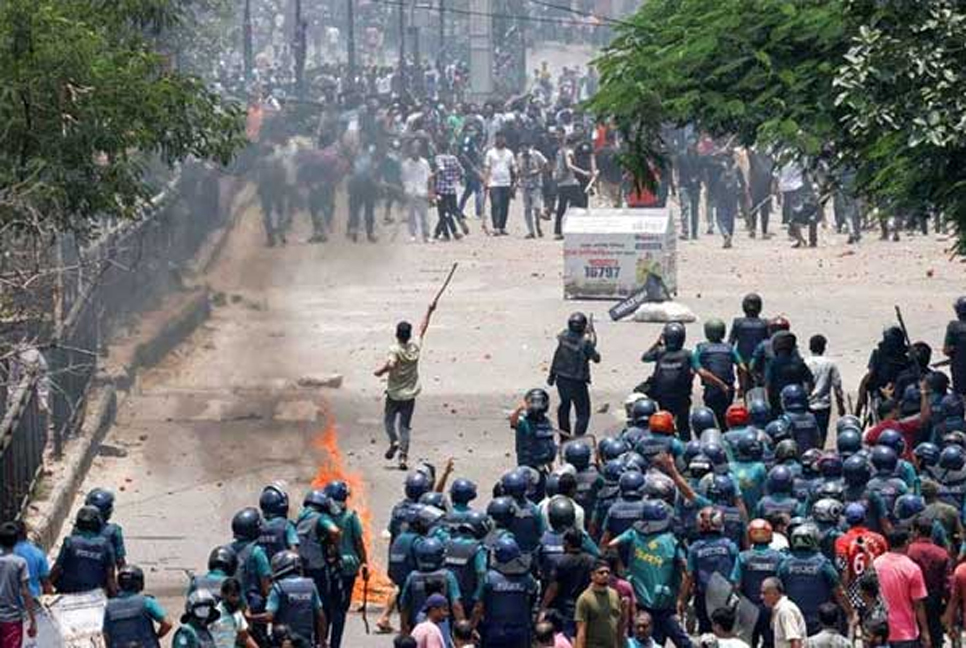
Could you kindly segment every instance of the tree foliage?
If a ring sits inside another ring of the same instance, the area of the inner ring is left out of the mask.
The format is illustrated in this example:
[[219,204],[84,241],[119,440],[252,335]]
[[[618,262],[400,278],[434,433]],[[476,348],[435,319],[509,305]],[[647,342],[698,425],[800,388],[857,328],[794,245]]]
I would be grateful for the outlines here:
[[[859,189],[878,205],[906,210],[940,209],[958,224],[966,223],[966,83],[966,7],[955,0],[738,0],[650,0],[642,6],[600,58],[601,89],[591,108],[614,118],[649,144],[632,151],[631,157],[643,158],[660,149],[660,125],[692,125],[718,136],[733,135],[744,145],[774,146],[813,160],[822,155],[837,170],[855,170]],[[632,168],[636,172],[647,167],[640,158]]]
[[59,229],[87,234],[103,217],[132,218],[152,191],[144,170],[156,158],[169,165],[192,156],[225,164],[243,142],[243,117],[240,108],[226,103],[195,77],[175,72],[161,46],[164,34],[176,28],[190,3],[185,0],[12,0],[0,4],[0,224],[6,231]]

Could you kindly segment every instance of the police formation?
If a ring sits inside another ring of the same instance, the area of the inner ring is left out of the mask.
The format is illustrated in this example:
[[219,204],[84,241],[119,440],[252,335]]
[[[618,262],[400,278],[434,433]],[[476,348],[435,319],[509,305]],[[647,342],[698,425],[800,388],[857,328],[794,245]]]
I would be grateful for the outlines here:
[[[562,334],[548,380],[562,392],[556,427],[550,417],[551,397],[543,388],[532,389],[511,416],[517,467],[501,476],[484,507],[476,484],[422,464],[405,478],[404,497],[391,511],[388,573],[397,590],[376,625],[379,632],[393,633],[396,610],[402,637],[430,618],[447,637],[476,637],[484,648],[523,648],[555,631],[574,638],[580,616],[577,602],[593,574],[607,572],[622,601],[619,628],[633,648],[672,641],[678,648],[691,647],[693,635],[710,631],[723,616],[735,619],[735,632],[753,646],[774,646],[769,608],[761,596],[775,577],[802,613],[810,635],[831,627],[864,632],[866,641],[880,640],[888,615],[876,577],[876,559],[908,534],[938,547],[953,565],[962,554],[966,475],[966,423],[963,400],[966,385],[966,298],[959,299],[942,345],[953,380],[935,368],[926,342],[909,343],[903,329],[887,329],[872,353],[854,414],[846,413],[837,372],[821,361],[825,339],[814,335],[804,358],[787,318],[763,319],[761,298],[749,294],[728,335],[721,321],[708,321],[705,341],[689,351],[683,327],[671,323],[642,360],[655,364],[654,374],[626,399],[626,423],[598,436],[585,434],[590,362],[600,361],[591,321],[576,315]],[[214,647],[219,636],[247,647],[285,645],[340,646],[355,580],[368,578],[368,559],[358,516],[350,509],[350,487],[338,480],[304,495],[301,511],[291,520],[288,494],[277,484],[264,487],[256,507],[241,509],[232,519],[232,540],[212,549],[206,571],[192,578],[174,645]],[[127,560],[121,528],[111,520],[113,496],[102,488],[90,492],[50,574],[58,593],[79,593],[102,587],[110,596],[103,629],[109,646],[154,646],[174,625],[154,599],[143,594],[144,574]],[[929,592],[929,639],[940,647],[944,633],[961,629],[955,580],[952,593],[942,584]],[[694,377],[703,381],[703,406],[690,402]],[[838,408],[834,439],[827,439],[832,404]],[[577,424],[571,427],[570,408],[577,403]],[[947,628],[938,622],[948,601]]]

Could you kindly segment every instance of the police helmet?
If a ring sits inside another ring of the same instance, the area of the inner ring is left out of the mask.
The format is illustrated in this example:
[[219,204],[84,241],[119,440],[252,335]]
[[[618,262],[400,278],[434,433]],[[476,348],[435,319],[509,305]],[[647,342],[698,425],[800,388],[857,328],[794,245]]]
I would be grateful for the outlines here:
[[800,525],[791,531],[790,544],[792,550],[799,551],[817,551],[819,548],[819,531],[814,524],[806,522]]
[[682,459],[685,466],[689,465],[691,460],[698,455],[701,454],[701,445],[700,441],[693,439],[685,444],[684,450],[682,455]]
[[921,398],[919,386],[912,384],[906,386],[902,393],[899,405],[900,411],[900,416],[905,417],[914,415],[919,412],[921,403]]
[[781,404],[784,411],[789,412],[802,412],[806,411],[808,404],[808,397],[802,386],[798,384],[791,384],[785,386],[781,391]]
[[816,487],[815,496],[818,499],[834,499],[844,503],[845,497],[844,488],[843,484],[837,481],[827,481]]
[[689,420],[692,431],[695,436],[698,436],[705,430],[717,427],[717,422],[713,411],[709,407],[701,406],[692,409]]
[[455,504],[464,505],[477,498],[477,487],[475,483],[465,478],[458,478],[452,484],[450,488],[450,499]]
[[748,410],[743,404],[738,403],[734,403],[727,408],[725,415],[725,421],[727,429],[732,429],[748,425],[750,417]]
[[483,539],[490,532],[491,526],[491,522],[489,517],[485,512],[473,510],[467,513],[464,523],[470,527],[473,537],[478,540]]
[[730,475],[714,475],[709,484],[707,490],[707,496],[714,504],[723,505],[729,505],[733,504],[737,496],[737,487],[733,479]]
[[785,466],[779,465],[772,468],[767,475],[766,482],[767,489],[769,493],[791,493],[794,480],[791,470]]
[[954,310],[958,318],[962,319],[966,317],[966,296],[960,296],[954,303]]
[[104,522],[100,511],[97,507],[90,505],[84,505],[79,509],[75,519],[75,525],[77,529],[91,533],[100,533],[104,525]]
[[414,502],[418,501],[422,495],[432,489],[433,485],[425,474],[418,472],[413,472],[407,476],[404,487],[406,498]]
[[514,501],[508,497],[499,497],[492,500],[487,507],[487,514],[500,528],[505,528],[511,523],[515,516],[516,507]]
[[771,544],[773,537],[773,530],[771,525],[766,519],[754,519],[749,523],[748,530],[749,539],[752,544]]
[[819,470],[819,464],[824,456],[823,452],[817,448],[811,448],[802,453],[800,460],[803,470],[804,471],[810,474],[818,474]]
[[445,511],[449,508],[444,494],[434,491],[430,491],[422,495],[419,500],[419,503],[427,506],[431,506],[440,510]]
[[674,416],[669,412],[661,410],[655,413],[650,417],[648,425],[651,432],[655,434],[668,435],[673,435],[675,431]]
[[207,566],[209,571],[221,571],[226,574],[233,575],[237,572],[238,563],[237,556],[234,550],[229,545],[224,545],[213,548],[208,557]]
[[863,456],[856,454],[845,460],[843,464],[843,477],[846,484],[850,486],[860,486],[865,484],[871,477],[871,470],[869,464]]
[[948,432],[942,436],[941,441],[943,447],[954,445],[966,449],[966,433],[959,430],[954,430],[949,432]]
[[871,449],[871,463],[877,473],[891,475],[895,473],[898,465],[898,457],[894,449],[885,445],[877,445]]
[[518,559],[522,556],[521,550],[516,540],[510,536],[503,536],[498,539],[494,546],[494,557],[497,563],[501,565],[506,565]]
[[867,513],[865,505],[859,502],[850,502],[845,507],[844,516],[847,524],[850,526],[855,526],[863,524],[865,522]]
[[552,497],[559,493],[559,481],[562,473],[554,471],[556,472],[548,474],[544,484],[544,489],[545,497]]
[[861,420],[856,415],[848,414],[836,420],[836,431],[840,433],[847,428],[861,430],[862,426]]
[[582,334],[586,331],[588,324],[588,318],[583,312],[574,312],[569,316],[567,325],[570,332]]
[[818,463],[818,469],[823,478],[827,480],[836,480],[842,477],[843,471],[843,460],[837,453],[829,452],[822,456]]
[[645,498],[649,500],[659,500],[673,506],[677,498],[677,490],[673,481],[665,475],[657,473],[652,473],[645,476],[645,483],[644,490]]
[[604,438],[599,443],[599,451],[600,455],[605,462],[617,459],[629,450],[628,446],[622,439],[612,438]]
[[726,326],[723,320],[719,318],[711,318],[705,322],[704,327],[705,337],[711,342],[720,342],[724,339],[726,331]]
[[894,517],[901,522],[913,519],[920,513],[925,510],[925,503],[922,497],[911,493],[907,493],[898,497],[895,502],[893,509]]
[[576,522],[576,512],[574,504],[569,498],[561,496],[556,496],[550,500],[547,509],[547,516],[549,524],[553,531],[558,533],[570,528],[573,528]]
[[631,408],[631,420],[636,426],[645,427],[649,424],[649,420],[658,410],[658,406],[656,402],[650,398],[644,397],[633,404]]
[[625,470],[625,466],[623,462],[618,459],[613,459],[604,464],[603,475],[605,482],[617,484],[621,476]]
[[891,448],[899,457],[905,452],[906,448],[905,440],[902,434],[898,431],[891,428],[887,428],[881,432],[877,440],[877,445],[882,445]]
[[760,399],[754,399],[748,404],[749,418],[752,424],[759,428],[764,429],[771,419],[771,408],[767,401]]
[[629,451],[622,456],[620,460],[623,466],[624,471],[635,471],[642,472],[646,470],[648,466],[648,460],[641,454],[635,451]]
[[628,499],[640,499],[644,494],[646,479],[643,473],[636,471],[628,471],[621,475],[619,482],[619,487],[621,496]]
[[185,607],[185,613],[181,618],[181,623],[186,624],[193,619],[199,621],[204,624],[209,624],[218,619],[220,615],[217,608],[217,600],[213,593],[206,589],[198,589],[190,593],[186,600]]
[[760,315],[762,308],[762,298],[756,293],[749,293],[742,299],[742,310],[747,317],[757,317]]
[[702,453],[692,458],[687,467],[689,475],[694,479],[699,479],[712,472],[714,466],[709,458]]
[[528,413],[535,416],[545,414],[549,410],[550,402],[549,394],[543,388],[534,388],[527,392],[525,396],[526,409]]
[[419,535],[425,535],[429,533],[444,519],[445,513],[443,510],[431,505],[417,504],[412,511],[412,516],[410,522],[410,527]]
[[765,431],[771,439],[773,444],[777,444],[791,437],[791,430],[788,421],[783,418],[779,418],[772,421],[766,426]]
[[628,395],[624,402],[625,413],[628,420],[633,422],[633,408],[636,403],[647,398],[646,394],[635,391]]
[[836,444],[839,454],[846,458],[854,454],[860,450],[862,446],[862,441],[861,432],[857,429],[847,427],[842,429],[838,433]]
[[767,330],[769,335],[773,335],[778,332],[783,331],[790,331],[790,321],[783,316],[777,316],[767,321]]
[[790,461],[797,460],[799,456],[799,450],[797,442],[793,439],[789,438],[781,441],[775,446],[774,456],[777,463],[784,463]]
[[329,483],[325,486],[325,494],[332,500],[341,504],[345,504],[351,494],[351,490],[349,486],[345,481],[340,480],[336,480]]
[[962,397],[957,394],[952,393],[942,397],[940,404],[942,410],[946,418],[955,418],[960,419],[964,418],[964,402]]
[[278,579],[294,574],[300,574],[302,566],[300,557],[297,552],[290,550],[283,550],[273,556],[271,560],[271,569],[273,578]]
[[431,571],[439,568],[443,565],[446,553],[444,544],[439,540],[430,536],[429,538],[424,538],[415,543],[414,550],[416,563],[418,568],[423,571]]
[[320,512],[328,511],[329,506],[329,498],[323,489],[312,489],[307,492],[303,500],[303,507],[313,509]]
[[592,454],[592,450],[589,444],[582,441],[574,441],[564,445],[564,460],[573,466],[578,472],[586,470],[590,465]]
[[663,339],[665,348],[669,351],[677,351],[683,348],[686,337],[686,331],[684,325],[678,322],[668,322],[663,329]]
[[109,520],[113,512],[115,497],[111,491],[98,487],[91,490],[87,495],[85,499],[85,504],[96,507],[100,511],[102,519],[105,523]]
[[843,503],[835,499],[826,498],[816,501],[812,508],[812,517],[818,522],[828,524],[838,524],[844,511]]
[[638,527],[644,534],[650,534],[663,533],[669,528],[672,516],[671,506],[662,499],[647,499],[642,507],[640,523],[638,521]]
[[128,564],[121,568],[117,576],[117,584],[121,591],[133,593],[138,593],[143,590],[145,581],[143,572],[141,568],[135,565]]
[[716,473],[723,469],[728,469],[728,459],[727,454],[723,446],[720,443],[712,442],[702,444],[702,453],[711,461],[712,468]]
[[264,488],[259,498],[259,508],[265,516],[280,517],[287,517],[289,506],[289,499],[287,493],[276,485],[272,484]]
[[785,535],[790,537],[794,530],[796,528],[806,523],[809,520],[800,515],[796,515],[790,518],[786,526]]
[[756,461],[761,460],[763,453],[763,447],[756,432],[751,431],[740,436],[736,445],[736,451],[739,458],[745,461]]
[[940,456],[940,448],[932,442],[923,442],[916,446],[914,450],[914,456],[918,459],[919,463],[922,468],[933,466],[937,464]]
[[966,464],[966,451],[961,447],[957,445],[949,445],[942,449],[938,462],[938,466],[945,471],[950,472],[957,472],[962,470]]
[[719,509],[709,506],[703,508],[698,512],[697,521],[697,527],[700,534],[712,534],[721,533],[724,528],[724,518],[722,513]]
[[529,479],[521,470],[513,470],[503,476],[501,482],[505,494],[517,500],[521,500],[526,496],[529,484]]
[[241,540],[257,540],[260,536],[262,519],[260,511],[253,507],[246,507],[235,514],[232,520],[232,531],[235,538]]

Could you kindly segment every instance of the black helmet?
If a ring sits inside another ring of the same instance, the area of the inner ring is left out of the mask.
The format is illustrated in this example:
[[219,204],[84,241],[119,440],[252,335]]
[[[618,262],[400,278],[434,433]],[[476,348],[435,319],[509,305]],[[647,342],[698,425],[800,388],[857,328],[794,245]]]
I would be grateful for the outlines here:
[[776,462],[781,463],[791,460],[797,460],[799,455],[799,450],[797,442],[793,439],[784,439],[777,444],[775,448],[774,454]]
[[549,395],[543,388],[535,388],[527,392],[525,399],[528,414],[538,415],[545,414],[549,409],[550,400]]
[[636,471],[628,471],[621,475],[619,482],[619,487],[621,496],[628,499],[639,499],[643,497],[646,484],[646,479],[643,473]]
[[648,421],[652,415],[658,411],[658,406],[656,402],[649,398],[644,398],[634,403],[631,410],[631,420],[633,424],[642,427],[646,426]]
[[421,496],[432,488],[432,484],[427,476],[421,472],[413,472],[406,477],[404,489],[406,497],[412,501],[418,501]]
[[663,333],[664,346],[669,351],[677,351],[683,348],[686,337],[686,331],[684,325],[678,322],[669,322],[664,326]]
[[443,565],[446,555],[445,545],[438,539],[430,537],[417,541],[414,546],[414,552],[417,565],[420,570],[427,571],[439,569]]
[[104,524],[101,512],[97,507],[90,505],[84,505],[79,510],[75,519],[75,525],[77,529],[92,533],[100,533]]
[[324,489],[313,489],[307,492],[303,500],[303,507],[310,508],[319,512],[324,512],[328,510],[329,506],[329,497],[325,494]]
[[514,518],[516,513],[516,507],[512,498],[508,497],[499,497],[492,500],[487,508],[487,515],[492,518],[496,524],[502,528],[506,528]]
[[472,510],[468,513],[464,522],[467,525],[471,528],[473,537],[480,540],[487,536],[491,528],[491,521],[488,515],[481,511]]
[[568,330],[575,333],[582,334],[585,332],[588,324],[588,318],[583,312],[573,312],[568,319]]
[[265,516],[288,517],[289,499],[287,493],[277,486],[273,484],[265,487],[262,492],[259,499],[259,507]]
[[449,508],[444,494],[436,491],[430,491],[422,495],[419,500],[419,504],[421,504],[434,507],[445,512]]
[[966,296],[961,296],[955,301],[954,305],[954,309],[957,317],[961,319],[966,318]]
[[262,518],[259,510],[253,507],[247,507],[236,513],[232,520],[232,528],[233,534],[236,539],[253,541],[258,539],[260,535]]
[[85,504],[96,507],[100,512],[104,522],[109,520],[113,512],[115,498],[112,492],[103,488],[98,487],[91,490],[87,495],[85,499]]
[[221,571],[226,574],[233,575],[237,572],[238,563],[236,554],[230,546],[225,545],[214,548],[210,553],[207,564],[209,571]]
[[144,574],[141,568],[135,565],[126,565],[118,572],[117,579],[118,587],[125,592],[138,593],[142,591],[144,587]]
[[291,574],[300,574],[302,569],[301,558],[297,552],[290,550],[283,550],[271,558],[271,569],[273,578],[278,579]]
[[450,488],[450,498],[454,504],[458,504],[465,505],[477,497],[477,488],[476,484],[469,480],[464,478],[458,478],[452,484]]
[[587,443],[578,440],[568,443],[564,448],[564,460],[578,471],[586,470],[590,464],[593,452],[591,448]]
[[549,502],[548,506],[547,515],[550,526],[554,532],[561,532],[574,526],[576,521],[576,511],[573,503],[569,498],[561,496],[556,496]]
[[760,315],[762,308],[762,298],[756,293],[749,293],[742,299],[742,309],[747,317],[756,317]]
[[704,329],[706,338],[711,342],[720,342],[724,339],[726,331],[726,326],[724,321],[719,318],[711,318],[705,322]]

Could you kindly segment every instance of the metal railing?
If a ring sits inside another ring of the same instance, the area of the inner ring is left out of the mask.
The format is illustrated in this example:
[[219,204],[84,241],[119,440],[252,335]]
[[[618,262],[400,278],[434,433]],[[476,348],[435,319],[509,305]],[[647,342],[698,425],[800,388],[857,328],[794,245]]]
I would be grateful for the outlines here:
[[5,410],[0,435],[0,519],[11,519],[20,514],[42,465],[44,448],[48,440],[46,417],[40,410],[37,396],[35,375],[25,375],[9,399],[4,398]]

